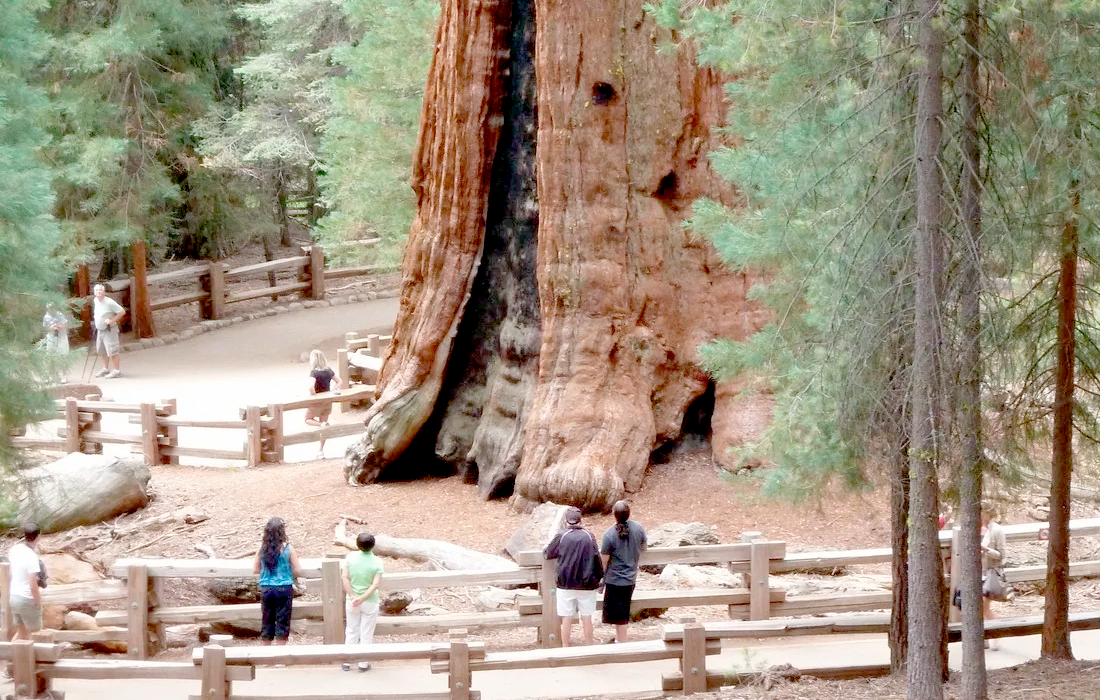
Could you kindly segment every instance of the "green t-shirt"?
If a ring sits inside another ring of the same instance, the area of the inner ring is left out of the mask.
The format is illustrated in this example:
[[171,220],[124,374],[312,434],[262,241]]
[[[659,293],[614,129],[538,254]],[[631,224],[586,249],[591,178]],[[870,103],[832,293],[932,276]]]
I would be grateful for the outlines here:
[[[348,554],[345,560],[351,586],[356,595],[360,595],[370,587],[374,580],[375,576],[383,573],[383,566],[381,560],[371,552],[354,551]],[[377,588],[365,601],[370,602],[377,602],[379,598],[379,592]]]

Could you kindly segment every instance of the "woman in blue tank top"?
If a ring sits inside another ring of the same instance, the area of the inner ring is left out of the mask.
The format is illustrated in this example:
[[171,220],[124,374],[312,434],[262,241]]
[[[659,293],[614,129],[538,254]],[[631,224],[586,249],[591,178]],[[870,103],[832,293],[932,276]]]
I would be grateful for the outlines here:
[[300,566],[297,555],[287,538],[284,520],[273,516],[266,525],[262,544],[254,562],[254,573],[259,575],[262,614],[261,641],[262,645],[270,645],[273,640],[280,645],[286,644],[289,635],[292,607],[294,579],[300,575]]

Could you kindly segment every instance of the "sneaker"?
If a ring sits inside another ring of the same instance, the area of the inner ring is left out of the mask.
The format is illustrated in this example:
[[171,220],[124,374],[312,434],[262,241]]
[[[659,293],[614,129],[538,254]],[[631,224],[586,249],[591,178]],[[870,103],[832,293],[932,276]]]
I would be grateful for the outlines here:
[[97,371],[94,375],[94,377],[101,378],[107,377],[110,373],[110,370],[104,368]]
[[358,672],[365,672],[370,671],[373,667],[371,663],[367,662],[358,662]]
[[117,378],[122,376],[121,371],[116,369],[109,372],[106,376],[106,378]]
[[323,460],[325,459],[325,455],[323,451],[318,451],[316,459],[319,460]]
[[349,663],[342,663],[341,667],[343,671],[348,672],[350,672],[351,668],[351,664]]

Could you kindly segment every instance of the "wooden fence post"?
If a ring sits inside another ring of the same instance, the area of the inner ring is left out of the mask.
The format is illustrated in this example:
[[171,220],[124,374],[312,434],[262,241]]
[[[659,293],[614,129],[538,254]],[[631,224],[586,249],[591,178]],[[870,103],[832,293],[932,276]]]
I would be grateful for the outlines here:
[[339,644],[343,642],[344,636],[344,593],[341,576],[341,561],[337,559],[329,559],[322,561],[321,565],[322,575],[322,608],[324,644]]
[[13,618],[11,609],[7,602],[10,598],[10,564],[4,562],[0,564],[0,600],[4,604],[0,604],[0,631],[5,642],[10,640],[13,633]]
[[128,656],[144,660],[148,655],[149,591],[149,579],[147,566],[141,565],[130,565],[127,570],[128,612],[127,624],[128,628],[127,640],[128,646]]
[[552,648],[561,646],[560,633],[560,621],[556,612],[556,568],[555,561],[542,558],[541,576],[539,590],[542,601],[542,613],[540,623],[539,643],[544,648]]
[[102,432],[102,413],[97,411],[91,411],[91,421],[86,425],[81,427],[81,448],[84,453],[91,454],[103,454],[103,444],[99,442],[85,440],[83,434],[87,431],[98,432]]
[[142,447],[145,466],[154,466],[160,464],[159,445],[160,430],[158,422],[157,409],[156,405],[152,403],[141,403],[140,408],[142,439]]
[[219,645],[208,645],[203,648],[203,654],[201,666],[202,672],[202,679],[201,696],[203,700],[227,700],[231,690],[230,683],[227,679],[225,656],[225,649]]
[[469,649],[466,628],[450,630],[449,665],[449,673],[448,682],[452,700],[469,700],[470,696],[471,672],[469,662]]
[[[178,428],[175,426],[166,426],[163,432],[167,439],[168,445],[174,448],[179,447],[179,441]],[[162,409],[165,416],[169,417],[177,415],[177,400],[174,398],[162,400]],[[174,455],[170,456],[165,455],[161,451],[160,456],[162,464],[179,464],[179,457]]]
[[65,407],[66,431],[66,451],[70,453],[81,451],[81,434],[78,403],[76,397],[67,397]]
[[207,318],[215,320],[223,318],[225,311],[225,278],[226,264],[218,262],[211,261],[206,275],[202,278],[204,290],[210,295],[208,303],[203,306]]
[[267,408],[267,412],[271,422],[271,427],[269,433],[271,437],[270,450],[274,453],[276,462],[282,463],[285,459],[284,430],[284,412],[281,404],[270,404]]
[[376,334],[372,334],[367,337],[368,344],[367,348],[368,352],[371,356],[380,358],[382,349],[380,336]]
[[685,618],[683,626],[683,654],[681,658],[681,670],[683,678],[683,694],[688,695],[707,691],[706,664],[706,637],[704,627],[692,618]]
[[12,669],[13,689],[18,697],[38,698],[49,690],[49,681],[37,672],[35,656],[34,642],[30,640],[21,640],[13,642],[12,650]]
[[[149,610],[153,611],[162,606],[164,601],[164,578],[154,576],[148,578],[148,590]],[[151,636],[150,647],[153,654],[168,648],[168,643],[165,624],[158,622],[149,624]]]
[[247,438],[245,449],[249,467],[257,467],[262,461],[262,427],[261,422],[262,408],[257,406],[248,406],[245,411],[245,417]]
[[[350,366],[348,358],[348,350],[345,348],[338,348],[336,359],[336,375],[340,381],[340,386],[342,390],[347,391],[351,388],[350,375]],[[336,408],[337,412],[344,413],[348,411],[351,405],[350,401],[342,401],[336,404]]]
[[323,249],[320,245],[314,244],[309,248],[309,271],[311,287],[310,292],[312,300],[324,300],[325,292],[324,267],[324,253]]
[[147,258],[145,241],[141,239],[135,239],[131,245],[131,255],[133,266],[133,272],[130,278],[130,298],[133,317],[132,322],[132,327],[137,338],[152,338],[155,334],[154,323],[149,298],[147,272]]
[[765,620],[770,618],[770,594],[769,585],[770,563],[768,542],[764,540],[756,540],[751,543],[750,576],[750,620]]

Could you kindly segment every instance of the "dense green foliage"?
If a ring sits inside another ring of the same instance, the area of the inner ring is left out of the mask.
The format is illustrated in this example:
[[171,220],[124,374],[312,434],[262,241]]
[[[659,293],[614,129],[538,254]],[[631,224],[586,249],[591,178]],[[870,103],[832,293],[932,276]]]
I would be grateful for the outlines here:
[[334,51],[335,61],[347,74],[333,84],[333,107],[322,142],[324,169],[321,185],[329,212],[321,222],[320,239],[338,260],[353,256],[360,248],[347,242],[380,237],[376,258],[380,263],[394,265],[400,261],[404,240],[415,213],[416,203],[410,182],[412,161],[428,67],[433,54],[435,29],[439,12],[439,0],[351,0],[347,3],[348,21],[361,38],[357,43]]
[[27,80],[43,59],[46,37],[36,28],[34,12],[43,4],[37,0],[12,0],[0,4],[0,291],[0,463],[6,463],[11,457],[7,450],[9,430],[26,424],[52,407],[40,386],[50,372],[47,359],[34,343],[41,335],[41,320],[51,285],[57,282],[59,271],[53,254],[58,244],[58,228],[50,213],[54,198],[50,189],[51,174],[39,157],[48,137],[41,126],[48,113],[45,92],[30,85]]

